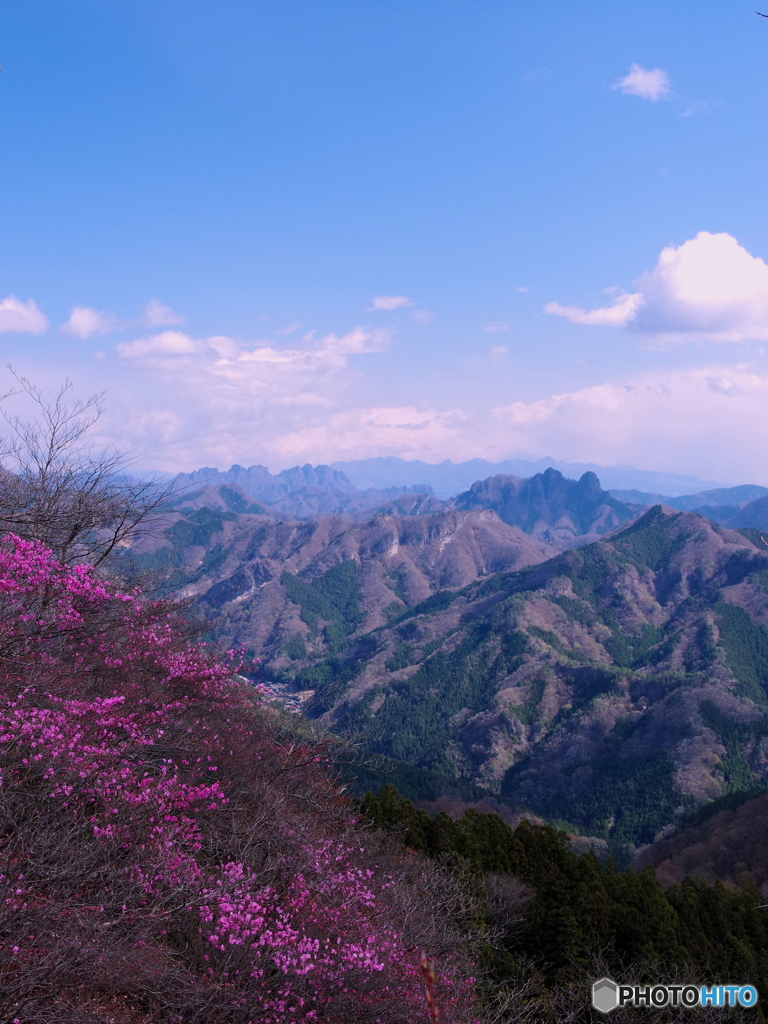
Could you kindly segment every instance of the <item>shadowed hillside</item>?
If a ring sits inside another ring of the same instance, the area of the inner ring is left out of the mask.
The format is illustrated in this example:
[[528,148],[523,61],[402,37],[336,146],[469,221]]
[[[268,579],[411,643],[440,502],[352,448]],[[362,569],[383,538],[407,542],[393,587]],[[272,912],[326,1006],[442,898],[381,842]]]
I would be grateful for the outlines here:
[[681,883],[686,876],[713,882],[717,880],[740,886],[755,884],[762,886],[768,883],[768,793],[746,799],[728,798],[702,810],[702,820],[685,826],[676,834],[661,840],[641,852],[633,864],[633,870],[640,872],[649,864],[655,868],[658,878],[665,886]]

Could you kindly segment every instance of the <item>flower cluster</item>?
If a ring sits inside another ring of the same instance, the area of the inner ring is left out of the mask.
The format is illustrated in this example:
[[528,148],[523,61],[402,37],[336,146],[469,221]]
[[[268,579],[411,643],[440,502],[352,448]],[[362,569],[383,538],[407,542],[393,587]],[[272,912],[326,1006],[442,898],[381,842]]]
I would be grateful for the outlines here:
[[[0,995],[0,1017],[32,1019],[37,1008],[65,1005],[71,992],[86,1020],[86,1004],[116,993],[156,1008],[163,1020],[278,1024],[327,1019],[370,1023],[414,1019],[425,1011],[418,944],[430,941],[430,924],[404,930],[390,897],[419,875],[410,863],[405,873],[360,831],[316,749],[283,742],[255,688],[233,680],[237,660],[217,659],[203,647],[185,639],[169,606],[117,591],[86,566],[63,567],[38,543],[9,536],[0,545]],[[456,1021],[472,1019],[469,965],[445,944],[437,993]]]

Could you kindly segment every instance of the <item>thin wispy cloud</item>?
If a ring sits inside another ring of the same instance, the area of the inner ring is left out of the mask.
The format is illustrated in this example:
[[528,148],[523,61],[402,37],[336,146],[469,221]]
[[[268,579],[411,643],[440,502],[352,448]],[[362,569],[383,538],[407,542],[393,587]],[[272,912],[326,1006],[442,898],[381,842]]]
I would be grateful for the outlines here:
[[367,307],[369,311],[393,311],[397,309],[409,307],[415,305],[414,300],[406,296],[390,296],[380,295],[374,297],[371,301],[371,305]]
[[119,325],[117,317],[113,314],[95,309],[91,307],[75,306],[71,311],[69,318],[62,326],[62,333],[83,339],[96,334],[106,334],[115,330]]
[[284,386],[291,391],[298,391],[301,383],[296,375],[305,374],[321,377],[348,368],[348,356],[382,351],[390,339],[388,332],[357,327],[343,335],[329,334],[316,341],[310,341],[302,347],[278,348],[266,342],[244,344],[226,336],[218,336],[196,339],[183,332],[168,331],[120,343],[115,348],[120,359],[135,361],[162,369],[170,369],[182,375],[184,365],[194,357],[195,375],[207,375],[213,383],[225,379],[248,386],[265,387],[276,385],[281,374],[285,374]]
[[618,295],[609,306],[590,309],[551,302],[544,307],[546,313],[567,317],[572,323],[613,327],[630,327],[654,337],[661,343],[688,340],[727,341],[733,342],[768,339],[768,267],[762,258],[751,255],[731,234],[702,232],[679,246],[669,246],[662,250],[655,268],[640,275],[635,281],[635,292]]
[[21,333],[44,334],[48,329],[48,319],[39,309],[32,298],[24,302],[11,295],[0,301],[0,333]]
[[149,360],[156,358],[180,356],[188,356],[199,352],[202,343],[196,342],[187,335],[180,332],[166,331],[147,338],[141,338],[126,342],[119,343],[116,347],[117,355],[124,359]]
[[544,308],[546,313],[565,317],[574,323],[589,325],[620,327],[626,326],[635,316],[642,301],[642,296],[638,294],[626,294],[616,297],[610,306],[589,310],[574,306],[564,306],[554,301],[547,304]]
[[669,99],[672,95],[671,85],[667,72],[660,68],[646,69],[640,65],[633,63],[625,76],[613,84],[612,88],[620,91],[624,94],[634,96],[654,102]]
[[184,318],[178,314],[169,306],[156,299],[151,299],[141,310],[140,314],[136,320],[122,321],[113,313],[86,306],[74,306],[69,317],[61,329],[63,333],[83,339],[96,335],[102,335],[125,330],[136,326],[153,329],[158,327],[178,325],[184,323]]
[[492,321],[485,326],[484,330],[489,333],[502,333],[509,330],[508,324],[504,322]]
[[184,323],[184,317],[177,313],[169,306],[155,298],[150,300],[144,307],[139,321],[139,325],[151,328],[165,326],[174,326]]

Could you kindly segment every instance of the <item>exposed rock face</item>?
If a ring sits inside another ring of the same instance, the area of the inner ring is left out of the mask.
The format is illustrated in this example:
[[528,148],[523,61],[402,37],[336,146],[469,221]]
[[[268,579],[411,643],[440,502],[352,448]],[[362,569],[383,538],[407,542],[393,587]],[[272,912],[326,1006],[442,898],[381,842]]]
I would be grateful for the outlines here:
[[635,516],[636,512],[604,491],[595,473],[587,472],[577,481],[568,480],[553,468],[527,479],[500,475],[473,484],[472,488],[455,499],[455,507],[464,509],[482,507],[495,510],[505,523],[516,526],[549,543],[570,544],[585,536],[593,538],[605,534]]
[[[380,511],[363,520],[324,515],[307,522],[278,519],[273,507],[261,513],[232,511],[251,499],[235,482],[186,495],[187,504],[170,514],[165,540],[136,553],[150,565],[174,565],[188,576],[184,590],[227,642],[243,643],[262,659],[266,676],[313,697],[306,707],[328,727],[376,751],[431,771],[471,781],[493,794],[521,802],[543,817],[561,819],[614,845],[643,846],[694,805],[768,779],[768,550],[754,531],[740,534],[692,513],[657,506],[596,542],[559,552],[483,507],[399,515]],[[608,525],[603,493],[589,473],[571,488],[545,473],[531,488],[493,480],[473,493],[501,497],[528,527],[536,515],[567,515],[572,530]],[[401,495],[396,503],[429,509],[430,495]]]

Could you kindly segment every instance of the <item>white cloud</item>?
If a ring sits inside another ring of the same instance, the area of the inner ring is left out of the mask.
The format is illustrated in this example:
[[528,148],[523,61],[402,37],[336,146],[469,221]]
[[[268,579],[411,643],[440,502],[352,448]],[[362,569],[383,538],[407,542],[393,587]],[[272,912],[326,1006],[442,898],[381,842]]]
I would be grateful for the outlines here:
[[752,339],[768,339],[768,266],[761,258],[753,256],[729,234],[701,232],[680,246],[670,246],[662,250],[655,268],[641,275],[634,281],[637,292],[619,296],[610,306],[589,310],[553,302],[544,307],[546,312],[566,317],[574,323],[620,327],[627,326],[657,337],[661,342],[682,340],[737,341]]
[[367,308],[370,310],[391,311],[400,308],[408,307],[414,305],[414,301],[410,298],[405,296],[384,296],[375,296],[371,301],[371,305]]
[[315,459],[321,462],[330,458],[363,458],[384,454],[433,459],[436,451],[456,451],[456,444],[461,443],[465,416],[460,410],[419,409],[413,406],[393,407],[355,408],[336,413],[314,426],[290,432],[276,439],[273,446],[276,454],[284,459]]
[[11,295],[0,301],[0,333],[22,333],[43,334],[48,330],[48,319],[39,309],[31,298],[25,303]]
[[169,357],[187,356],[200,352],[200,343],[195,341],[187,335],[180,332],[168,331],[146,338],[142,338],[120,343],[115,347],[120,358],[152,361]]
[[496,345],[491,347],[489,351],[492,356],[503,355],[507,354],[508,350],[506,346],[502,345]]
[[89,307],[76,306],[72,309],[68,319],[62,327],[62,332],[83,339],[95,334],[105,334],[115,330],[118,326],[117,318],[112,314]]
[[305,347],[279,348],[267,342],[244,344],[224,336],[195,339],[181,332],[168,331],[118,344],[115,349],[121,358],[164,369],[175,370],[192,361],[196,373],[218,378],[236,379],[257,387],[276,384],[276,376],[285,375],[285,387],[296,389],[301,374],[319,377],[348,368],[347,356],[383,351],[390,337],[386,330],[369,330],[357,327],[343,335],[330,334],[315,342],[310,339]]
[[602,465],[632,464],[664,471],[681,471],[733,483],[750,481],[768,482],[764,451],[768,450],[768,420],[764,414],[768,399],[768,376],[747,367],[712,366],[663,374],[648,373],[633,381],[602,384],[529,402],[515,402],[494,412],[511,448],[543,455],[555,451],[563,460],[595,462]]
[[499,333],[508,331],[508,327],[507,323],[501,322],[489,322],[484,329],[487,333]]
[[632,64],[627,75],[613,84],[613,88],[618,90],[627,95],[635,96],[655,102],[669,98],[672,93],[669,78],[666,72],[660,68],[650,69],[644,69],[640,64]]
[[543,308],[547,313],[568,318],[571,322],[580,324],[617,327],[626,326],[636,315],[643,298],[640,294],[625,294],[616,298],[610,306],[591,310],[587,310],[574,306],[563,306],[556,302],[550,302]]
[[169,306],[155,298],[150,300],[143,308],[139,323],[143,326],[151,328],[163,326],[174,326],[184,323],[184,318],[178,314]]
[[412,312],[411,316],[414,321],[424,326],[431,324],[433,322],[434,316],[432,312],[426,309],[417,309]]
[[[142,452],[142,464],[176,471],[200,466],[260,462],[274,470],[298,463],[392,455],[436,463],[444,459],[538,457],[551,454],[568,461],[621,464],[688,473],[732,483],[751,481],[768,484],[768,466],[763,455],[768,448],[768,370],[712,364],[693,369],[648,373],[631,380],[599,383],[591,387],[488,409],[480,401],[465,409],[443,407],[433,400],[386,404],[376,400],[376,381],[362,377],[359,358],[385,348],[388,335],[359,328],[284,347],[265,340],[247,344],[224,335],[198,339],[177,331],[158,332],[117,345],[122,371],[110,390],[109,439],[121,448]],[[488,354],[489,366],[507,357],[496,344]]]
[[[360,403],[359,387],[362,377],[357,360],[362,356],[382,351],[388,344],[389,332],[358,327],[342,334],[333,334],[285,347],[265,341],[246,344],[225,335],[198,339],[182,332],[166,331],[120,343],[115,348],[123,366],[119,379],[124,390],[119,399],[124,414],[114,419],[115,444],[152,454],[156,465],[175,469],[237,461],[258,461],[283,459],[279,452],[299,442],[286,442],[280,449],[280,438],[306,431],[321,430],[330,414]],[[168,442],[152,435],[150,411],[167,411],[169,424],[180,418],[184,425]]]

